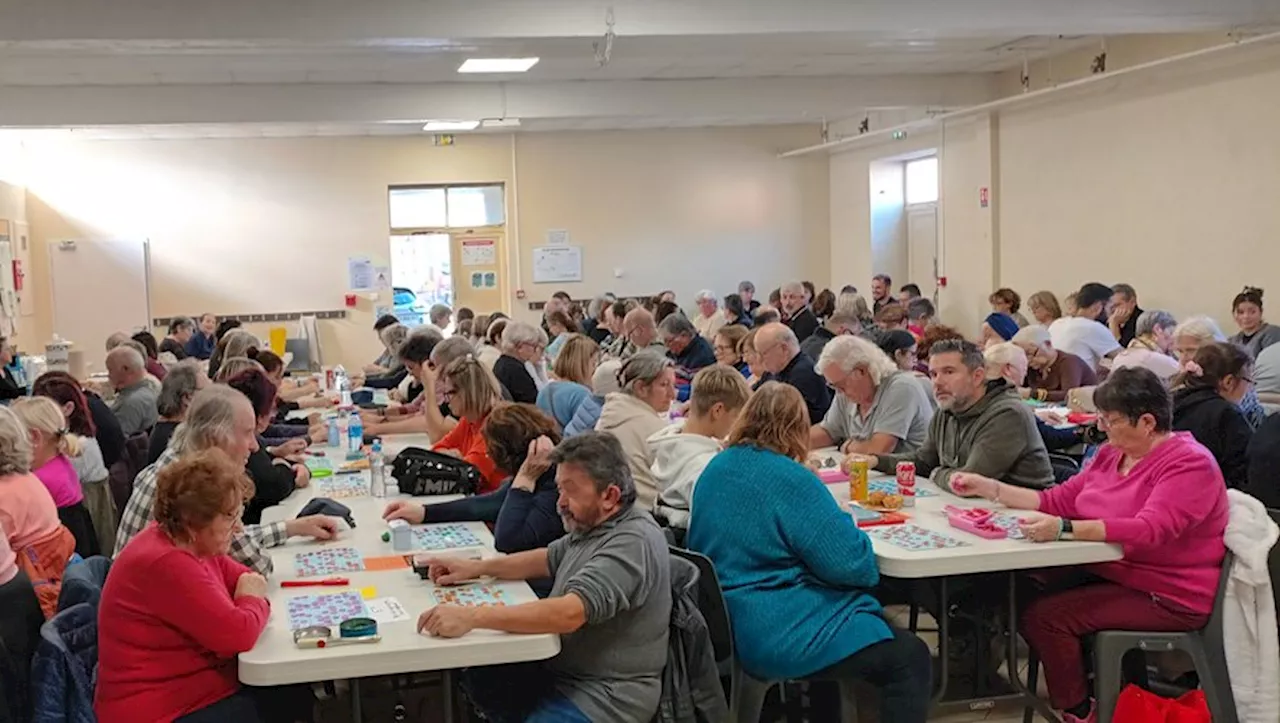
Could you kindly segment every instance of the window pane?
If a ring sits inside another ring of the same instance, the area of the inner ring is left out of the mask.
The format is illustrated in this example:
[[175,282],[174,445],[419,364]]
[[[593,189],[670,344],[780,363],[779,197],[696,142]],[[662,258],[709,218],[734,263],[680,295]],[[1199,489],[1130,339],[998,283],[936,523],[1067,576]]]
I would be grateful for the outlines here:
[[501,184],[488,186],[450,187],[447,192],[448,226],[456,228],[468,228],[503,224],[505,219],[504,196],[504,188]]
[[933,157],[907,162],[905,172],[906,204],[930,203],[937,201],[939,193],[938,188],[938,159]]
[[445,190],[441,188],[394,188],[389,190],[389,214],[391,227],[405,229],[439,227],[446,227],[446,213]]

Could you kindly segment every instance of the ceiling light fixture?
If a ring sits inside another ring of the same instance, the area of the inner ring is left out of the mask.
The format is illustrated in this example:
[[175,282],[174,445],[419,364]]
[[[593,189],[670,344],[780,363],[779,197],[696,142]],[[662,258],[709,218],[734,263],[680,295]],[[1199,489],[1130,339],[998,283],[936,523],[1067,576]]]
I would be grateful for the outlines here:
[[528,58],[471,58],[465,61],[458,69],[458,73],[519,73],[526,72],[539,62],[539,57],[530,57]]
[[467,131],[474,130],[480,125],[480,121],[438,120],[433,120],[427,122],[423,127],[423,131],[430,132],[444,132]]
[[521,126],[521,122],[519,118],[496,118],[483,120],[482,127],[486,129],[517,128]]

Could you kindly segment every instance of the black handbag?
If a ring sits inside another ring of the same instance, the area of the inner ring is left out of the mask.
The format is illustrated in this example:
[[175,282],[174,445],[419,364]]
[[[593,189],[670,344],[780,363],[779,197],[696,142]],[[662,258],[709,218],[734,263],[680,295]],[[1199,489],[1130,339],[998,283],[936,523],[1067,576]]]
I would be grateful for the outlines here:
[[417,496],[447,495],[452,494],[475,495],[482,482],[482,473],[476,466],[455,457],[416,447],[408,447],[397,454],[391,466],[391,475],[397,482],[402,493]]

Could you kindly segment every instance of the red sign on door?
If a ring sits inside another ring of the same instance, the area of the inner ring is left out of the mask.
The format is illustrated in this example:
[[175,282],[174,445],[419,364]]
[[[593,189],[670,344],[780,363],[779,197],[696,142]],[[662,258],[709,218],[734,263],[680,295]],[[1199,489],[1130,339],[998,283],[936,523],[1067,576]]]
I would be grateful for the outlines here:
[[990,194],[988,187],[981,187],[979,192],[980,208],[989,208]]

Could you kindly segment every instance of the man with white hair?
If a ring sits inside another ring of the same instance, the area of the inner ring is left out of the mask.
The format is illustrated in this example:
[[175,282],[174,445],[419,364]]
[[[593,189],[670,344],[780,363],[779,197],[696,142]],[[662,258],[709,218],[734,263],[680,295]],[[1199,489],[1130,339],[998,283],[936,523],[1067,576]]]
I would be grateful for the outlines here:
[[823,419],[831,405],[830,391],[824,379],[815,371],[813,361],[801,352],[799,343],[794,332],[783,323],[770,323],[757,331],[754,343],[761,365],[766,372],[761,381],[777,381],[791,385],[799,391],[804,399],[810,420]]
[[704,339],[714,339],[715,335],[726,323],[724,315],[720,312],[718,299],[712,291],[704,289],[698,292],[694,299],[699,311],[693,321],[693,325]]
[[109,381],[116,392],[111,408],[119,423],[125,437],[152,429],[157,420],[157,390],[148,382],[143,356],[130,346],[118,346],[108,353],[106,360]]
[[836,393],[835,400],[825,417],[810,429],[810,446],[814,448],[836,445],[845,453],[877,454],[914,452],[924,443],[933,414],[933,408],[923,388],[910,374],[900,371],[892,360],[870,341],[854,336],[842,336],[827,343],[815,367]]
[[[183,424],[178,427],[169,446],[155,463],[143,469],[134,481],[133,490],[121,517],[114,554],[118,556],[128,542],[152,522],[157,478],[161,469],[182,457],[212,449],[219,449],[238,465],[245,466],[251,453],[258,449],[256,416],[248,397],[226,385],[215,385],[195,393]],[[322,540],[334,539],[338,531],[337,520],[320,514],[263,525],[237,525],[232,534],[229,556],[259,573],[269,575],[273,568],[270,556],[262,549],[282,545],[292,536],[308,536]]]
[[801,281],[792,281],[783,285],[780,290],[780,297],[782,322],[791,329],[798,341],[802,342],[810,337],[819,327],[819,322],[806,303],[806,289]]
[[[1021,387],[1025,382],[1029,367],[1029,360],[1023,348],[1012,342],[1004,342],[987,347],[984,351],[988,380],[1003,379],[1013,386]],[[1084,443],[1085,425],[1071,425],[1060,428],[1048,423],[1037,413],[1036,418],[1037,428],[1048,452],[1066,451]],[[1076,469],[1074,465],[1067,467],[1054,464],[1055,481],[1064,481]],[[1051,464],[1055,461],[1051,458]]]
[[430,307],[428,314],[429,323],[433,325],[443,333],[450,326],[453,314],[452,310],[447,304],[438,303]]
[[675,362],[677,369],[677,379],[684,383],[690,382],[695,374],[703,368],[714,365],[716,361],[714,350],[705,336],[701,335],[692,323],[682,315],[672,314],[663,320],[659,327],[659,333],[663,344],[666,348],[668,357]]

